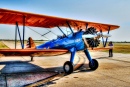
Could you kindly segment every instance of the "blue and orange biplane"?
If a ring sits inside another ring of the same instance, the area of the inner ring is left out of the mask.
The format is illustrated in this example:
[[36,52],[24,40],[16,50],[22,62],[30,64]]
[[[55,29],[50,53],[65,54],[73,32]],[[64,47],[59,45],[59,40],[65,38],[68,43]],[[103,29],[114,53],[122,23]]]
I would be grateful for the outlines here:
[[[0,52],[1,56],[30,56],[32,61],[34,56],[50,56],[64,54],[69,52],[71,53],[70,60],[65,62],[63,66],[65,73],[69,74],[73,72],[73,65],[75,54],[78,51],[84,51],[85,54],[89,61],[89,65],[90,69],[95,70],[98,68],[98,62],[96,59],[92,59],[89,53],[88,48],[89,47],[93,48],[98,46],[100,42],[99,43],[99,38],[102,37],[106,37],[106,41],[103,40],[103,45],[105,48],[107,41],[107,40],[110,35],[109,35],[109,31],[112,30],[119,28],[120,27],[116,25],[106,24],[91,22],[84,21],[58,17],[43,15],[30,13],[17,11],[5,9],[0,9],[0,24],[7,24],[16,25],[15,36],[15,49],[0,49]],[[37,47],[31,37],[29,37],[26,49],[24,46],[25,26],[37,27],[48,28],[53,28],[57,27],[63,34],[63,36],[60,36],[56,38],[58,39],[51,40],[38,46]],[[17,35],[18,32],[21,44],[22,49],[16,49]],[[70,29],[71,33],[72,34],[66,35],[65,32],[60,28],[65,27],[66,27]],[[22,38],[19,29],[19,25],[22,26],[23,26],[23,33]],[[101,32],[108,32],[108,34],[106,35],[105,35]],[[77,32],[75,32],[72,30],[77,30]]]

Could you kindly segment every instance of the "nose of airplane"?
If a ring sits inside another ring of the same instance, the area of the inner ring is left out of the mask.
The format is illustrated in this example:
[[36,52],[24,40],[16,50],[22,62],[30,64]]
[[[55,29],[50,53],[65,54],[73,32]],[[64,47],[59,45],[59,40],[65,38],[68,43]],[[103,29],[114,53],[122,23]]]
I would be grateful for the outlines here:
[[87,29],[82,36],[83,39],[86,46],[87,47],[92,47],[90,48],[97,47],[100,43],[99,37],[100,38],[98,34],[97,33],[96,29],[93,27],[91,27]]
[[104,34],[101,32],[95,31],[97,30],[93,27],[91,27],[87,29],[82,36],[83,39],[85,43],[86,46],[87,44],[87,47],[93,47],[91,48],[99,46],[100,42],[100,40],[99,40],[101,37],[104,38],[102,37],[107,38],[112,36],[109,34]]

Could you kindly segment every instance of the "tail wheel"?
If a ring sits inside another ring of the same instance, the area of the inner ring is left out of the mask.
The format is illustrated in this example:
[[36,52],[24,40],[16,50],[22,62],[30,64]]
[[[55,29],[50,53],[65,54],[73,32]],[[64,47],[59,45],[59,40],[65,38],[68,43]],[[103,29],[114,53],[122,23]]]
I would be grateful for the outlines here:
[[91,70],[96,70],[98,67],[98,61],[96,59],[92,59],[92,62],[89,62],[89,66]]
[[63,68],[65,73],[67,74],[71,74],[73,71],[73,65],[70,61],[66,61],[64,64]]

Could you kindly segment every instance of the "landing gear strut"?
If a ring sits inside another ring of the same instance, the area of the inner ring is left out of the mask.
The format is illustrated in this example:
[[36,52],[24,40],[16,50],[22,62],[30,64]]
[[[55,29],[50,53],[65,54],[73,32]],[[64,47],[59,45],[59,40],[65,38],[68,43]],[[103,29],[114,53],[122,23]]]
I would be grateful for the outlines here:
[[98,67],[98,61],[96,59],[92,59],[87,49],[84,50],[84,51],[89,61],[89,66],[91,70],[96,70]]
[[73,71],[73,64],[74,58],[76,51],[76,49],[75,48],[71,48],[70,50],[71,54],[70,61],[66,61],[64,64],[63,68],[65,73],[67,74],[71,74]]
[[33,61],[33,56],[31,56],[31,61]]
[[[70,61],[66,61],[64,64],[63,68],[65,73],[67,74],[71,74],[73,71],[73,64],[74,58],[76,51],[77,50],[73,49],[72,48]],[[87,49],[84,50],[84,51],[89,61],[89,66],[91,70],[96,70],[98,67],[98,61],[96,59],[92,59]]]

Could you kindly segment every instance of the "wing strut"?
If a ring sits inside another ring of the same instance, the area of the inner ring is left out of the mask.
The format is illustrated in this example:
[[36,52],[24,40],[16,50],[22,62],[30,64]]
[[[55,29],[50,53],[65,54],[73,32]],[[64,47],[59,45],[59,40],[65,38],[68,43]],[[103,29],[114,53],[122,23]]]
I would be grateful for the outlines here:
[[[104,39],[102,36],[102,40],[103,46],[105,46]],[[101,35],[102,34],[102,30],[100,30]]]
[[22,49],[24,49],[24,44],[25,32],[25,18],[27,17],[23,16],[23,41],[21,38],[20,32],[18,24],[18,22],[16,22],[15,37],[15,48],[16,50],[16,46],[17,36],[17,30],[18,32],[21,44]]
[[16,21],[16,23],[15,34],[15,50],[16,48],[17,42],[16,44],[17,40],[17,29],[18,25]]
[[73,34],[74,34],[74,33],[68,21],[66,21],[67,24]]
[[23,16],[23,42],[22,49],[24,49],[24,45],[25,33],[25,18],[27,17]]
[[[106,47],[106,42],[107,44],[108,37],[107,37],[105,42],[104,47]],[[108,33],[109,35],[110,30],[110,26],[109,25]]]
[[61,29],[59,26],[57,26],[60,31],[66,36],[66,35]]
[[86,31],[88,28],[88,22],[86,25]]
[[17,35],[17,30],[19,35],[19,36],[22,49],[24,48],[23,44],[24,45],[22,41],[19,28],[18,23],[19,22],[16,22],[16,26],[15,35],[15,50],[16,48]]

